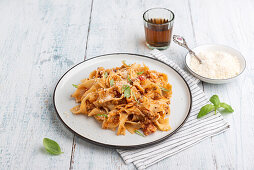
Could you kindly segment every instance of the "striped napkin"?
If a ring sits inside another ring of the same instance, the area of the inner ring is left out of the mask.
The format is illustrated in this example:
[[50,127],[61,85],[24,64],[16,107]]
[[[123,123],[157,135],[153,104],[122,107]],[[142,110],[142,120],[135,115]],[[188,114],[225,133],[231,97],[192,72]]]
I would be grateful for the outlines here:
[[228,124],[219,113],[215,114],[210,114],[201,119],[197,119],[197,115],[201,107],[209,102],[208,98],[206,97],[204,92],[201,90],[197,84],[199,80],[188,73],[182,70],[180,67],[170,60],[158,50],[153,50],[151,53],[153,57],[154,57],[170,65],[182,75],[187,82],[190,88],[192,95],[192,108],[189,117],[183,126],[172,136],[164,141],[154,145],[147,147],[139,149],[131,150],[117,150],[125,162],[126,163],[133,163],[138,170],[144,169],[166,158],[176,154],[200,142],[205,139],[215,135],[217,135],[225,131],[229,128]]

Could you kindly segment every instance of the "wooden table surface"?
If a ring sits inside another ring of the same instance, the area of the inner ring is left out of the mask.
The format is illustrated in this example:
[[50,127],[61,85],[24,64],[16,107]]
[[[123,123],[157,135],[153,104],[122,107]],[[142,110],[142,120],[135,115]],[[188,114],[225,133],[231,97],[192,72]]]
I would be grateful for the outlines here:
[[[254,113],[252,108],[254,104],[254,18],[254,0],[198,0],[194,1],[186,0],[159,0],[155,1],[149,0],[144,1],[124,0],[28,0],[21,1],[17,0],[0,0],[0,141],[0,169],[86,169],[93,170],[136,169],[132,164],[126,165],[114,149],[103,148],[86,142],[76,136],[66,129],[57,116],[53,107],[52,96],[54,88],[58,80],[69,68],[85,59],[106,53],[123,52],[146,54],[151,51],[144,45],[144,35],[142,15],[146,9],[154,7],[164,7],[170,9],[176,14],[173,33],[184,36],[191,47],[208,43],[215,43],[228,45],[240,51],[245,57],[247,61],[247,67],[244,74],[235,82],[223,85],[214,85],[203,83],[201,85],[208,96],[218,94],[222,100],[232,105],[236,112],[224,117],[231,125],[230,130],[218,136],[210,138],[189,149],[149,167],[148,169],[176,169],[189,170],[198,169],[202,170],[219,169],[254,169]],[[163,51],[168,57],[184,68],[184,57],[186,50],[172,43],[169,49]],[[51,156],[44,151],[42,141],[44,137],[48,137],[58,142],[65,153],[58,156]]]

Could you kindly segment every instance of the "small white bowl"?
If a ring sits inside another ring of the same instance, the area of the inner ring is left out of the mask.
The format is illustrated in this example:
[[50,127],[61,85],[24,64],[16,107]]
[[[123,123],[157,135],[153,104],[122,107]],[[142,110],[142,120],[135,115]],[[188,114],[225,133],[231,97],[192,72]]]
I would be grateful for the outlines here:
[[240,67],[241,67],[240,73],[236,76],[231,78],[225,79],[213,79],[205,77],[202,76],[193,71],[190,67],[190,62],[191,56],[188,52],[185,58],[185,63],[188,70],[196,77],[202,81],[213,84],[221,84],[228,83],[233,81],[241,75],[245,69],[246,65],[246,62],[242,54],[238,51],[230,47],[222,45],[210,44],[206,45],[202,45],[192,49],[196,54],[197,54],[202,51],[212,50],[217,51],[223,51],[228,53],[232,55],[237,57],[240,63]]

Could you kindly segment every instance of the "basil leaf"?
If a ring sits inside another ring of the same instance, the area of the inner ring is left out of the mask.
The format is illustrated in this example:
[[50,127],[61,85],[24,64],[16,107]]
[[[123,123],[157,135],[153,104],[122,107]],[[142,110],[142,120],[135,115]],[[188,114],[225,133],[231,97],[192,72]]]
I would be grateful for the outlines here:
[[108,73],[106,71],[104,74],[105,78],[109,77],[108,76]]
[[140,71],[142,72],[138,72],[137,75],[140,75],[144,73],[144,71]]
[[169,90],[163,87],[161,87],[159,86],[162,91],[164,91],[168,92]]
[[130,66],[130,64],[126,64],[126,60],[124,60],[121,62],[125,65]]
[[206,104],[208,105],[203,106],[200,110],[198,114],[197,118],[200,118],[206,115],[210,112],[214,110],[216,108],[212,105],[210,104]]
[[78,88],[78,85],[72,84],[73,87]]
[[104,114],[98,114],[95,116],[102,116],[108,118],[108,115]]
[[134,132],[139,135],[143,137],[145,137],[140,131],[136,130]]
[[[208,104],[204,106],[200,109],[200,113],[199,111],[197,118],[199,118],[205,115],[214,110],[216,115],[217,111],[217,109],[220,113],[224,114],[222,113],[230,113],[234,112],[233,108],[229,105],[225,103],[220,103],[220,101],[218,95],[214,95],[210,98],[210,102],[213,104]],[[222,108],[224,109],[221,109]]]
[[220,107],[224,108],[224,112],[229,112],[230,113],[234,112],[233,108],[229,105],[225,103],[220,103]]
[[132,91],[131,91],[133,96],[134,96],[135,101],[138,103],[140,103],[137,99],[134,92]]
[[124,97],[129,98],[131,96],[130,92],[131,94],[130,86],[128,85],[123,85],[122,90],[124,93]]
[[114,80],[112,78],[110,81],[110,86],[111,88],[114,84]]
[[48,152],[54,155],[58,155],[62,153],[60,147],[57,142],[54,141],[48,138],[44,138],[43,140],[43,144],[47,152]]
[[213,103],[216,109],[219,108],[220,104],[220,101],[218,95],[214,95],[210,98],[210,102]]
[[130,78],[129,74],[127,77],[128,82],[131,83],[132,81]]

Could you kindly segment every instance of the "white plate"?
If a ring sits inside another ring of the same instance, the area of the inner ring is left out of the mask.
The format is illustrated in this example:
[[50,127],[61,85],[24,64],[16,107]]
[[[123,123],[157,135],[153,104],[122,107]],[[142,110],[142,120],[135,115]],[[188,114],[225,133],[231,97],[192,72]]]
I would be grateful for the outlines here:
[[[163,62],[145,56],[134,54],[119,53],[117,54],[110,54],[96,57],[85,61],[78,64],[66,72],[59,81],[56,86],[53,97],[55,109],[59,117],[66,126],[73,132],[92,143],[105,146],[119,148],[135,148],[147,146],[161,141],[167,138],[177,131],[181,127],[188,117],[191,107],[192,99],[189,87],[185,81],[178,72]],[[70,96],[76,90],[71,84],[79,84],[81,79],[88,77],[90,72],[91,72],[99,67],[110,68],[120,66],[122,60],[126,60],[126,63],[138,63],[142,64],[145,63],[150,69],[167,74],[169,79],[169,82],[172,86],[172,90],[173,92],[170,106],[171,110],[171,114],[169,116],[171,130],[166,132],[157,131],[149,136],[143,137],[136,134],[130,134],[127,130],[125,136],[117,136],[115,131],[102,129],[100,124],[92,117],[89,117],[85,115],[73,115],[69,110],[77,104]]]
[[236,76],[231,78],[225,79],[213,79],[205,77],[202,76],[193,71],[190,67],[190,61],[191,57],[189,53],[188,52],[185,58],[185,60],[187,69],[196,77],[202,81],[213,84],[221,84],[228,83],[233,81],[241,75],[245,69],[246,65],[246,62],[242,54],[238,51],[230,47],[222,45],[214,44],[209,44],[205,45],[202,45],[197,47],[193,49],[192,50],[197,54],[202,51],[214,50],[215,51],[223,51],[228,53],[232,55],[237,57],[240,63],[240,73]]

